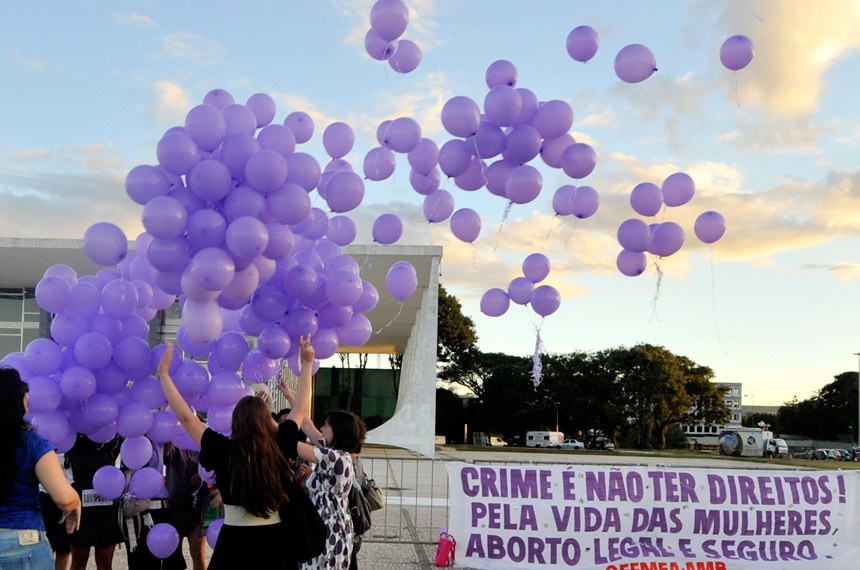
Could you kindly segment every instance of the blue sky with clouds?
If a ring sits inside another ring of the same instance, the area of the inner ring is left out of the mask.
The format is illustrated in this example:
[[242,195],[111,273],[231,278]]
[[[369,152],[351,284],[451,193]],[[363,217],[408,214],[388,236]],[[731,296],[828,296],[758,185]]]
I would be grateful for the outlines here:
[[[465,95],[481,103],[487,92],[483,73],[492,61],[505,58],[518,66],[518,86],[532,90],[542,100],[563,99],[574,108],[573,137],[596,148],[599,166],[581,183],[540,164],[544,188],[534,203],[511,207],[485,190],[468,193],[443,180],[459,207],[470,206],[482,215],[483,231],[475,246],[456,241],[445,224],[430,225],[422,218],[421,197],[408,186],[409,166],[402,155],[392,179],[367,183],[364,204],[350,214],[360,226],[358,242],[369,242],[372,219],[385,212],[397,213],[406,226],[402,242],[444,245],[441,280],[476,321],[482,349],[530,355],[538,324],[547,351],[596,350],[641,342],[656,343],[714,369],[719,380],[742,382],[750,403],[763,404],[808,397],[837,374],[857,367],[859,309],[857,304],[860,185],[860,110],[855,102],[860,73],[860,5],[851,2],[779,1],[601,2],[485,0],[406,0],[411,18],[405,36],[421,46],[423,61],[413,73],[399,74],[365,54],[363,44],[372,0],[323,0],[240,3],[129,1],[11,3],[5,7],[0,32],[0,236],[80,238],[88,226],[103,219],[119,224],[132,239],[141,229],[140,208],[124,194],[124,175],[137,164],[154,164],[157,140],[213,88],[227,89],[239,103],[258,91],[270,94],[278,104],[277,122],[296,109],[311,114],[318,130],[303,149],[326,163],[320,133],[332,121],[346,121],[356,132],[356,146],[347,158],[359,172],[365,152],[376,146],[375,128],[385,120],[407,115],[419,121],[423,134],[441,144],[450,138],[439,121],[442,107],[451,96]],[[645,274],[629,279],[615,269],[617,225],[635,215],[629,204],[630,189],[644,181],[657,183],[678,170],[692,175],[698,191],[689,205],[660,212],[653,221],[676,221],[688,234],[682,251],[658,262],[664,276],[659,284],[653,258]],[[540,323],[530,310],[516,305],[496,320],[478,313],[480,294],[519,275],[521,261],[531,252],[544,252],[553,262],[547,282],[562,291],[561,309]],[[589,184],[600,192],[601,210],[587,220],[554,217],[550,199],[558,185]],[[647,45],[656,55],[658,71],[643,83],[623,84],[612,71],[615,53],[630,42]],[[747,34],[756,44],[755,58],[747,68],[734,73],[719,65],[719,45],[733,34]],[[591,25],[601,35],[600,51],[586,65],[570,59],[564,47],[568,32],[578,25]],[[730,228],[724,238],[711,246],[700,244],[691,231],[696,216],[707,209],[722,212]]]

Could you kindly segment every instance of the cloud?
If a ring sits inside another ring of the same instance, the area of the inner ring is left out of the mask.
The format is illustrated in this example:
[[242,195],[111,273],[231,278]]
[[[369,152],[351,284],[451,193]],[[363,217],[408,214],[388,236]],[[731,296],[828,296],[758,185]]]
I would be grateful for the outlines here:
[[24,56],[14,49],[5,49],[4,52],[9,60],[22,67],[30,71],[45,71],[48,67],[47,63],[41,58],[33,56]]
[[744,9],[738,9],[738,4],[727,2],[721,25],[728,37],[740,33],[749,36],[755,44],[755,57],[748,67],[737,73],[737,96],[740,104],[756,106],[783,115],[807,115],[816,109],[825,86],[825,74],[839,60],[860,48],[860,6],[855,2],[831,2],[827,0],[811,0],[804,2],[786,2],[778,0],[756,0],[743,3]]
[[[112,145],[95,143],[84,147],[63,148],[56,151],[21,151],[0,166],[0,197],[4,205],[0,212],[0,235],[12,237],[55,238],[81,238],[88,227],[99,221],[109,221],[123,228],[129,237],[134,238],[142,229],[139,206],[130,201],[124,189],[125,162]],[[39,212],[39,216],[33,216],[32,212]],[[22,156],[28,160],[19,161]]]
[[222,64],[226,53],[223,45],[218,41],[188,32],[177,32],[162,36],[159,40],[162,48],[160,57],[165,59],[182,61],[200,66],[212,66]]
[[141,28],[153,28],[157,26],[154,20],[148,16],[137,14],[126,14],[114,13],[112,15],[113,19],[120,23]]
[[147,115],[162,123],[169,124],[183,123],[186,115],[192,105],[190,96],[186,90],[177,84],[167,81],[160,81],[153,86],[154,96],[147,106],[146,111]]

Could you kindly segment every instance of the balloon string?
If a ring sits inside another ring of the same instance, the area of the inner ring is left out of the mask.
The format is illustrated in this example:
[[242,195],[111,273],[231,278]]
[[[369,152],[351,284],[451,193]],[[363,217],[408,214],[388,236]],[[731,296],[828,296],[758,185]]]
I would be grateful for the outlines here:
[[558,215],[556,215],[551,219],[549,229],[545,238],[545,241],[548,241],[556,222]]
[[659,257],[654,264],[657,276],[655,291],[652,301],[652,314],[649,322],[657,321],[657,308],[658,302],[661,292],[661,287],[664,275],[664,273],[659,263]]
[[498,244],[499,240],[501,236],[505,235],[503,231],[505,223],[510,213],[513,203],[512,201],[508,201],[505,208],[499,227],[493,249],[493,253],[495,254]]
[[577,226],[577,220],[575,217],[570,225],[570,229],[565,239],[563,249],[566,250],[569,242],[572,237],[575,230]]
[[399,304],[398,312],[392,318],[389,322],[378,330],[374,331],[374,334],[378,334],[393,324],[396,319],[400,316],[403,310],[405,304],[402,300]]
[[542,380],[542,366],[541,357],[543,350],[543,345],[540,333],[540,325],[536,329],[536,339],[535,348],[533,356],[533,365],[531,375],[535,390],[539,386]]

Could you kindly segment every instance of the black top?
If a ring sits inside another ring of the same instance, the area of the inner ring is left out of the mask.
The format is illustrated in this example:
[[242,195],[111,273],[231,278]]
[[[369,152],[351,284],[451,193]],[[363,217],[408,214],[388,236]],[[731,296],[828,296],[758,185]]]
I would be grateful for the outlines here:
[[65,455],[73,472],[74,486],[79,490],[92,488],[94,474],[100,468],[106,465],[114,465],[120,452],[121,437],[117,436],[109,442],[102,444],[94,442],[82,434],[78,434],[75,444]]
[[[200,464],[207,470],[215,472],[217,484],[224,503],[232,505],[237,505],[230,493],[230,476],[229,462],[233,441],[227,437],[207,427],[202,437],[199,458]],[[278,445],[285,457],[289,459],[297,457],[298,426],[293,420],[286,420],[279,425],[277,439]]]

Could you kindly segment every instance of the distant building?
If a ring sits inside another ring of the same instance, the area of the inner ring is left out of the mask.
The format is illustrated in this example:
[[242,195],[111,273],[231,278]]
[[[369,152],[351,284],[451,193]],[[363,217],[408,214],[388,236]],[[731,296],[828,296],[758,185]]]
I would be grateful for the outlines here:
[[696,424],[683,424],[681,427],[685,435],[689,438],[694,438],[704,444],[711,443],[710,440],[702,439],[712,437],[715,444],[721,430],[728,426],[740,426],[743,415],[742,397],[743,399],[742,387],[742,383],[716,382],[717,385],[726,389],[724,401],[732,414],[728,423],[719,425],[702,423]]

